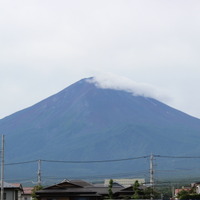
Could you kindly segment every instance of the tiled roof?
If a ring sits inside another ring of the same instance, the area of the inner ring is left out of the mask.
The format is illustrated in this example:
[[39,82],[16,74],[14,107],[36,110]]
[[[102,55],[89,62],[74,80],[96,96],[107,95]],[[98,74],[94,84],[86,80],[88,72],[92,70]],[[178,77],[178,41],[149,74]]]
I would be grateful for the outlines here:
[[[97,192],[99,194],[103,195],[108,194],[108,187],[87,187],[87,188],[92,190],[93,191]],[[122,188],[118,187],[113,187],[112,189],[113,193],[120,191]]]
[[[3,184],[4,188],[20,188],[21,185],[17,183],[10,183],[4,182]],[[0,185],[1,187],[1,183]]]
[[70,183],[80,186],[84,187],[89,186],[93,186],[93,185],[89,183],[82,180],[73,180],[69,181]]
[[58,194],[69,194],[71,195],[76,194],[76,195],[80,194],[84,194],[98,196],[95,191],[94,191],[89,188],[67,188],[69,189],[56,190],[58,189],[44,190],[40,190],[35,193],[39,194],[43,193],[42,194],[48,193],[46,194],[52,194],[52,193],[56,194],[60,193]]
[[188,191],[192,189],[190,188],[183,188],[179,189],[175,189],[175,195],[184,190],[184,191]]
[[23,187],[24,194],[31,194],[33,189],[33,187]]
[[14,185],[16,187],[21,187],[21,184],[19,183],[12,183],[12,185]]
[[[102,186],[94,184],[94,185],[87,182],[81,180],[77,180],[69,181],[67,180],[52,186],[50,186],[36,192],[37,195],[41,195],[44,196],[50,194],[59,195],[57,196],[62,196],[63,194],[68,195],[74,196],[74,195],[78,196],[83,195],[100,196],[104,195],[102,196],[108,195],[108,186]],[[124,187],[118,184],[113,186],[112,190],[114,194],[115,193],[119,194],[121,190],[124,194],[125,193],[129,192],[132,192],[132,187],[127,191],[123,191]]]

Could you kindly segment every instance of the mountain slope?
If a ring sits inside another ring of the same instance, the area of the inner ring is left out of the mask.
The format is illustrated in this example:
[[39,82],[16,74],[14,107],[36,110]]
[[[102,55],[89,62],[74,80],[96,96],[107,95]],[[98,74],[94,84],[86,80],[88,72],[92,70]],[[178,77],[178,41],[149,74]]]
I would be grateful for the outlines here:
[[[0,130],[6,137],[6,156],[7,162],[23,161],[37,159],[66,160],[98,160],[123,158],[147,155],[151,153],[165,155],[197,155],[200,150],[199,144],[200,140],[200,120],[186,114],[170,107],[154,99],[141,96],[134,96],[130,93],[123,91],[97,88],[94,84],[88,82],[86,78],[79,81],[58,93],[28,108],[0,120]],[[88,166],[84,167],[81,166],[82,170],[90,170]],[[99,170],[100,166],[95,168]]]

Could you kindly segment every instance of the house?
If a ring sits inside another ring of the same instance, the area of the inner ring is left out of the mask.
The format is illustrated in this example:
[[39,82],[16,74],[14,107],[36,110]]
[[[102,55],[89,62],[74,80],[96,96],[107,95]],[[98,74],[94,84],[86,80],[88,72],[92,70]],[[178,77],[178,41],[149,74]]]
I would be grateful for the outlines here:
[[13,184],[5,182],[4,183],[4,200],[22,200],[21,198],[23,191],[22,185],[17,183],[11,183]]
[[31,196],[33,188],[34,187],[23,187],[22,200],[32,200],[32,196]]
[[189,187],[183,187],[179,189],[175,189],[174,194],[174,198],[177,199],[178,199],[177,196],[179,192],[184,191],[190,191],[192,189]]
[[194,182],[196,183],[192,183],[191,186],[195,191],[197,194],[200,194],[200,182]]
[[[36,192],[37,198],[40,200],[97,200],[106,198],[108,195],[108,187],[103,185],[97,185],[93,184],[80,180],[74,180],[70,181],[66,180],[62,182],[45,188]],[[118,184],[116,185],[114,184],[112,189],[113,195],[115,199],[123,197],[129,195],[133,195],[133,190],[131,186],[128,190],[123,190],[126,189],[122,186]]]

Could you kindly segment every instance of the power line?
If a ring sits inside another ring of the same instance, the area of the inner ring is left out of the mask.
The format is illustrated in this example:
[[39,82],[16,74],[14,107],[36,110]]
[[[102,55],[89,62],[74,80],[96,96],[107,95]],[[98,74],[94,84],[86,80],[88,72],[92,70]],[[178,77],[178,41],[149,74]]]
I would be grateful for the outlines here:
[[[101,178],[105,178],[109,177],[109,178],[113,177],[111,178],[116,177],[133,177],[137,176],[138,179],[138,175],[143,175],[149,173],[146,171],[139,171],[141,172],[133,173],[131,172],[127,173],[123,173],[109,174],[95,175],[79,176],[73,176],[69,178],[74,179],[86,179]],[[55,180],[60,179],[64,179],[67,177],[57,177],[47,176],[43,176],[43,178]]]
[[9,163],[4,164],[8,166],[9,165],[14,165],[27,164],[31,163],[38,162],[38,160],[34,160],[30,161],[25,161],[21,162]]
[[142,156],[140,157],[124,158],[120,159],[106,160],[96,160],[82,161],[78,161],[62,160],[48,160],[42,159],[36,160],[26,161],[11,163],[7,163],[4,165],[15,165],[26,164],[33,163],[37,162],[38,164],[38,161],[44,162],[48,162],[63,163],[74,163],[72,164],[81,163],[101,163],[106,162],[104,163],[109,162],[119,162],[133,160],[147,158],[150,156]]
[[23,179],[21,178],[17,179],[19,178],[15,179],[6,179],[6,181],[11,182],[27,182],[25,181],[29,182],[33,182],[31,181],[35,180],[35,177],[27,177],[29,178],[25,178]]
[[154,157],[163,158],[171,158],[184,159],[200,159],[200,156],[173,156],[159,155],[154,155]]
[[[77,161],[63,160],[52,160],[40,159],[36,160],[26,161],[11,163],[7,163],[4,165],[14,165],[27,164],[32,163],[40,161],[39,160],[43,162],[47,162],[62,163],[70,163],[74,164],[88,163],[98,163],[115,162],[121,162],[125,161],[141,159],[145,158],[149,158],[151,156],[149,155],[145,155],[147,156],[142,156],[129,158],[125,158],[109,160],[95,160],[81,161],[75,160]],[[160,155],[153,155],[154,157],[161,158],[167,158],[184,159],[200,159],[200,156],[176,156]]]
[[141,156],[141,157],[125,158],[121,159],[107,160],[98,160],[82,161],[67,161],[51,160],[41,160],[41,161],[45,162],[49,162],[64,163],[74,163],[72,164],[81,163],[99,163],[114,162],[120,162],[124,161],[133,160],[147,158],[150,156]]
[[[103,163],[122,162],[143,159],[147,158],[150,160],[151,164],[150,170],[150,174],[149,174],[145,171],[136,172],[130,173],[132,172],[126,173],[109,174],[105,175],[85,175],[87,176],[72,177],[75,178],[94,179],[109,177],[132,177],[137,174],[137,175],[141,175],[146,176],[150,175],[150,182],[153,186],[155,184],[153,175],[154,172],[153,163],[154,158],[173,159],[200,159],[200,156],[176,156],[160,155],[156,155],[150,154],[152,155],[138,156],[140,157],[123,158],[107,160],[88,160],[84,161],[76,160],[75,161],[71,160],[50,160],[42,159],[19,162],[7,163],[4,165],[9,166],[20,165],[34,163],[38,163],[38,182],[41,182],[41,168],[40,170],[41,164],[41,162],[52,163],[74,164],[82,164],[99,163]],[[186,171],[185,169],[181,169],[163,170],[159,170],[159,169],[155,171],[159,174],[166,173],[172,172],[170,173],[177,172]],[[44,176],[42,176],[44,178],[48,178]],[[55,179],[60,179],[59,177]],[[191,169],[186,169],[189,170],[193,170]],[[25,179],[28,181],[30,180]],[[52,178],[49,179],[54,179]]]

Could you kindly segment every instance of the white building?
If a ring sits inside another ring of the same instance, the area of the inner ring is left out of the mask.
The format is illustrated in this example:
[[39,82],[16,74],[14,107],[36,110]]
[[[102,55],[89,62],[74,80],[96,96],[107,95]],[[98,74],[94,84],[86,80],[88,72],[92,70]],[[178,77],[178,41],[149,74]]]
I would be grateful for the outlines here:
[[[114,183],[117,183],[123,186],[124,187],[129,187],[134,184],[137,179],[140,184],[141,184],[145,183],[145,179],[141,178],[136,178],[134,179],[112,179]],[[105,179],[104,181],[104,185],[106,186],[110,185],[109,184],[110,179]]]

